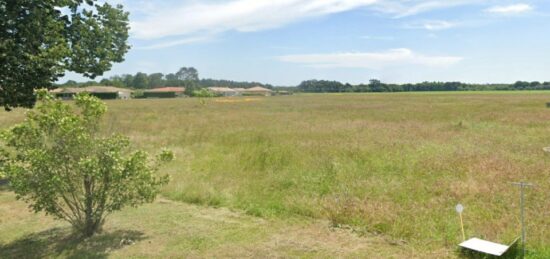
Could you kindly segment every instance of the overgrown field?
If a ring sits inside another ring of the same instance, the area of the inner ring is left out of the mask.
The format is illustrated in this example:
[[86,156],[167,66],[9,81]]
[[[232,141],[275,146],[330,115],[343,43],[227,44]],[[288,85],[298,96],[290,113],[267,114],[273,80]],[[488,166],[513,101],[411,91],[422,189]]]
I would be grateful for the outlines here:
[[[209,99],[206,103],[191,99],[108,101],[109,111],[105,124],[107,131],[128,134],[139,147],[149,150],[167,147],[175,152],[177,158],[164,171],[172,176],[170,184],[163,189],[163,197],[176,201],[240,209],[251,215],[269,218],[309,217],[330,220],[333,225],[350,225],[359,233],[380,233],[404,242],[418,250],[452,250],[461,239],[459,220],[453,208],[459,202],[465,205],[464,219],[467,235],[507,243],[519,234],[519,191],[510,182],[525,180],[538,185],[527,192],[528,247],[541,257],[550,254],[550,155],[543,152],[543,147],[550,146],[550,109],[545,106],[550,100],[550,92],[503,92],[499,93],[431,93],[302,95],[262,98]],[[10,113],[0,112],[1,127],[6,127],[22,119],[22,110]]]

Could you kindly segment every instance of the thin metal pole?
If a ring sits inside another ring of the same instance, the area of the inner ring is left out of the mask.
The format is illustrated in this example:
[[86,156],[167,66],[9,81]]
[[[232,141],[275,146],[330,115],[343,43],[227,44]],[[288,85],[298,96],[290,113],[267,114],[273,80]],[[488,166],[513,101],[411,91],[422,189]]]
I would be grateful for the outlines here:
[[525,253],[526,245],[525,247],[526,241],[525,220],[524,219],[524,186],[522,183],[520,190],[520,197],[521,217],[522,235],[522,258],[525,258]]
[[527,187],[531,187],[534,185],[529,183],[524,182],[520,182],[518,183],[511,183],[520,187],[520,211],[521,223],[521,227],[522,235],[521,233],[522,247],[522,258],[525,258],[526,250],[526,237],[524,209],[524,188]]
[[463,237],[463,241],[465,241],[465,234],[463,221],[462,214],[463,213],[459,213],[461,225],[461,228]]

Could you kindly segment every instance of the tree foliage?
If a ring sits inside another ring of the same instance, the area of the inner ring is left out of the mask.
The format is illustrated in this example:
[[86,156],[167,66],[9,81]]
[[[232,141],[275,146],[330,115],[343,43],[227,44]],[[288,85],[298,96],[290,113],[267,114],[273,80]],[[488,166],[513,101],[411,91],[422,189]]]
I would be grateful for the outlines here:
[[198,84],[202,87],[218,87],[220,86],[232,88],[249,88],[259,86],[266,88],[272,89],[274,87],[271,85],[258,82],[249,82],[235,81],[229,80],[209,79],[201,79]]
[[199,80],[199,75],[197,70],[193,67],[181,67],[176,74],[175,74],[178,80],[185,81],[195,81],[195,82]]
[[147,153],[142,151],[130,151],[130,143],[128,138],[120,135],[100,136],[99,131],[100,119],[106,111],[106,105],[96,98],[85,94],[76,95],[76,108],[53,98],[44,91],[39,93],[39,103],[35,109],[28,112],[24,122],[3,132],[0,136],[3,141],[5,158],[3,169],[17,197],[30,203],[30,207],[36,212],[42,211],[57,218],[69,221],[76,230],[86,236],[90,236],[100,230],[107,215],[126,206],[136,206],[146,202],[151,202],[159,192],[159,188],[168,181],[168,176],[156,177],[155,173],[161,164],[172,159],[172,154],[165,150],[152,162]]
[[149,84],[149,79],[147,75],[147,74],[139,72],[133,78],[133,87],[139,89],[144,89],[148,88]]
[[[157,73],[147,74],[142,72],[138,72],[134,75],[116,75],[101,80],[100,84],[108,86],[125,87],[139,89],[150,89],[167,86],[170,87],[184,87],[187,89],[186,94],[190,96],[197,90],[208,87],[221,87],[219,86],[234,88],[249,88],[257,86],[260,86],[273,89],[273,86],[256,82],[242,82],[227,80],[205,79],[200,79],[197,68],[191,67],[182,67],[175,73],[169,73],[165,75],[161,73]],[[66,83],[59,85],[65,87],[81,87],[94,85],[91,83],[99,84],[96,82],[77,83],[73,81],[67,81]]]
[[38,88],[50,88],[54,82],[68,70],[93,78],[104,73],[111,68],[113,62],[122,62],[124,54],[128,51],[128,13],[124,12],[121,5],[115,7],[103,1],[89,0],[45,0],[41,1],[29,0],[1,0],[0,6],[0,103],[7,111],[12,107],[24,106],[29,107],[33,106],[36,100],[34,90]]
[[525,82],[519,81],[513,84],[470,84],[459,82],[424,82],[413,84],[388,84],[376,79],[371,79],[368,84],[356,84],[358,85],[344,84],[338,81],[316,80],[309,80],[301,82],[297,87],[297,90],[304,92],[324,93],[345,92],[402,92],[425,91],[480,91],[503,90],[550,90],[550,82],[546,82],[542,83],[538,82]]
[[161,73],[154,73],[149,75],[148,76],[149,88],[152,89],[152,88],[156,88],[164,86],[164,79],[163,81],[164,75]]

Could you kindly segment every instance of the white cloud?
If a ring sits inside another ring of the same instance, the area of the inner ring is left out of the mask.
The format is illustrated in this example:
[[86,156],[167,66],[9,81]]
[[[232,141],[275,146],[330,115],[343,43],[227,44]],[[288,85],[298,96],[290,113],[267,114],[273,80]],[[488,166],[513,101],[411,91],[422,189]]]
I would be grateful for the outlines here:
[[451,22],[445,21],[428,21],[423,24],[423,28],[429,30],[442,30],[451,28],[456,26],[456,24]]
[[486,11],[490,13],[501,14],[516,14],[528,12],[534,9],[533,8],[532,6],[528,4],[513,4],[515,5],[499,6],[495,6],[488,9]]
[[395,37],[391,36],[375,36],[368,35],[364,36],[361,36],[362,39],[369,40],[375,40],[388,41],[395,40]]
[[469,4],[479,4],[490,0],[455,0],[451,1],[431,0],[276,0],[228,0],[224,1],[210,0],[180,0],[154,1],[134,0],[125,2],[132,14],[131,31],[133,37],[140,39],[158,39],[172,36],[181,36],[192,37],[202,34],[213,35],[228,31],[241,31],[245,32],[276,28],[292,23],[311,18],[363,8],[391,15],[396,18],[410,16],[438,9],[449,8]]
[[378,0],[279,0],[275,1],[269,0],[231,0],[233,1],[209,3],[205,4],[197,2],[153,10],[144,19],[131,22],[132,33],[136,38],[145,39],[156,39],[169,36],[186,35],[201,33],[217,33],[231,30],[242,31],[254,31],[279,27],[303,19],[352,10],[357,8],[374,4]]
[[460,62],[464,58],[453,56],[429,56],[417,53],[405,48],[393,49],[382,52],[356,52],[325,54],[313,54],[287,55],[278,57],[278,61],[302,64],[309,66],[325,68],[328,67],[355,68],[382,69],[388,67],[407,65],[417,65],[433,67],[446,67]]
[[146,46],[138,46],[133,49],[144,50],[148,50],[159,49],[177,46],[181,45],[185,45],[194,43],[203,42],[209,41],[212,38],[208,36],[204,36],[200,37],[194,37],[186,38],[175,40],[171,40],[154,44]]
[[405,25],[406,28],[415,29],[423,29],[431,31],[435,31],[444,30],[456,27],[458,24],[455,22],[446,21],[440,20],[433,20],[431,21],[425,21],[412,23]]
[[395,18],[401,18],[416,15],[421,13],[428,12],[433,10],[442,9],[465,5],[472,4],[480,4],[488,0],[445,0],[447,1],[439,0],[382,0],[377,2],[375,9],[382,12],[394,15]]

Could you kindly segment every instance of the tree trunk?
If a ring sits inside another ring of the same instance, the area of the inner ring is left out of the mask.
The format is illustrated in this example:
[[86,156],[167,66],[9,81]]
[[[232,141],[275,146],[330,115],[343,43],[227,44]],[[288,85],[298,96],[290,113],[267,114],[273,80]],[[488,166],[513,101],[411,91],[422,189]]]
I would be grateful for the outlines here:
[[84,237],[90,237],[94,235],[98,230],[98,224],[92,220],[86,219],[86,222],[84,227],[82,231],[84,233],[82,233]]
[[94,217],[93,204],[93,194],[91,189],[92,184],[92,180],[87,177],[84,181],[85,195],[85,220],[84,225],[82,230],[85,237],[90,237],[94,235],[99,229],[100,224],[99,220]]

